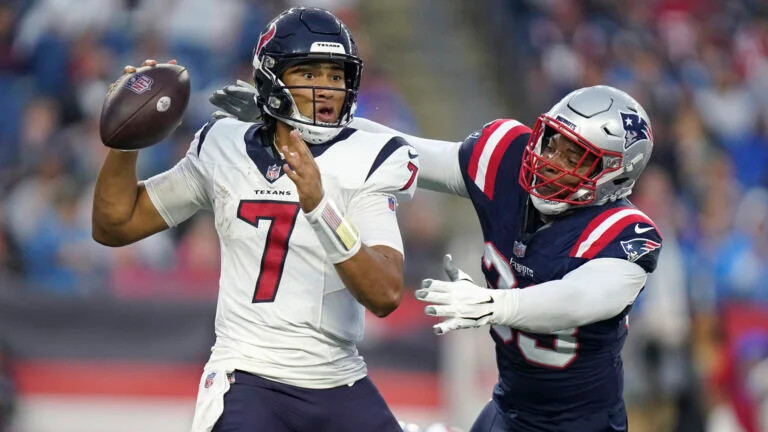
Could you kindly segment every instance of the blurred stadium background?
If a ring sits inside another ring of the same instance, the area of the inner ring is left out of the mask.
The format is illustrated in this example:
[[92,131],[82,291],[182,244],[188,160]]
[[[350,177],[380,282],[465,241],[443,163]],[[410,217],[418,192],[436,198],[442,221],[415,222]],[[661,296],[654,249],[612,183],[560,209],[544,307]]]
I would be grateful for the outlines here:
[[[218,246],[209,215],[200,215],[177,229],[121,249],[102,248],[89,237],[92,187],[105,152],[98,136],[98,117],[106,89],[127,64],[174,58],[189,68],[194,92],[183,124],[169,140],[140,153],[140,177],[146,177],[170,167],[183,155],[193,134],[215,110],[206,100],[211,91],[238,78],[249,79],[251,48],[266,20],[290,5],[317,5],[334,11],[354,32],[366,64],[358,114],[408,132],[457,141],[493,118],[514,117],[531,124],[537,115],[575,87],[604,83],[624,89],[637,98],[651,114],[656,144],[651,163],[631,199],[660,225],[666,237],[661,262],[632,313],[630,336],[624,351],[627,402],[633,431],[768,431],[768,3],[764,0],[655,0],[631,2],[606,0],[320,0],[1,0],[0,5],[0,419],[0,431],[37,432],[185,431],[191,422],[198,377],[212,341],[218,270]],[[407,294],[400,309],[383,321],[370,316],[363,350],[375,380],[399,418],[424,425],[440,421],[466,429],[490,395],[496,375],[491,341],[485,329],[435,337],[421,307]],[[469,203],[420,191],[415,202],[401,206],[401,225],[406,247],[406,280],[411,290],[425,277],[441,277],[441,256],[448,251],[477,279],[483,243]]]

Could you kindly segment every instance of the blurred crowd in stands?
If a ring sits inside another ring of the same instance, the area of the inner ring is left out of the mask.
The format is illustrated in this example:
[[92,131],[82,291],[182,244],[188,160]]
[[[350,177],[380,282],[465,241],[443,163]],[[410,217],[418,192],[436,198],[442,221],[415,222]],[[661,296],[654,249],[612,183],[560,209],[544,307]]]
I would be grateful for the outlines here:
[[[487,7],[496,20],[514,23],[491,35],[503,86],[520,87],[509,107],[528,123],[564,94],[577,87],[602,83],[622,88],[637,98],[651,115],[655,145],[652,161],[631,199],[660,225],[665,238],[661,261],[632,313],[630,337],[625,350],[626,392],[631,414],[652,431],[676,430],[751,431],[768,430],[768,3],[761,0],[660,0],[645,2],[554,0],[488,0],[475,3]],[[98,136],[99,113],[106,89],[126,64],[139,64],[144,58],[176,59],[191,70],[193,93],[183,125],[165,142],[141,152],[139,177],[144,178],[170,167],[185,153],[191,138],[215,108],[206,101],[212,91],[236,78],[249,79],[251,47],[267,19],[294,2],[254,0],[3,0],[0,9],[0,287],[49,294],[130,298],[153,297],[215,299],[218,279],[218,242],[209,216],[203,214],[180,227],[125,248],[111,250],[93,242],[90,235],[90,202],[93,184],[106,151]],[[395,88],[396,77],[385,77],[377,69],[355,9],[356,1],[324,1],[346,22],[357,36],[366,65],[358,114],[411,133],[419,131],[404,98]],[[402,222],[411,285],[419,283],[427,261],[436,269],[449,241],[430,204],[408,208]]]

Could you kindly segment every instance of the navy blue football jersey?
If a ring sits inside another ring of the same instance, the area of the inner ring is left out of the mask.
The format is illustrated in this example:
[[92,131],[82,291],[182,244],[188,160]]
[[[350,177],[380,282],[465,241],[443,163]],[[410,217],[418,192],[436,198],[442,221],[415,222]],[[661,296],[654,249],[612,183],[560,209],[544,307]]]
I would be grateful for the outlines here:
[[[559,279],[591,259],[608,257],[630,260],[649,272],[654,271],[661,246],[661,235],[653,222],[627,200],[575,209],[547,224],[527,205],[529,196],[518,182],[523,151],[530,136],[530,128],[514,120],[502,119],[490,123],[467,138],[460,148],[459,159],[465,184],[480,222],[486,246],[482,261],[482,268],[489,287],[499,289],[509,288],[536,289],[536,284]],[[575,424],[579,417],[595,412],[613,409],[622,403],[622,364],[620,353],[627,334],[627,308],[612,318],[581,327],[559,331],[554,334],[534,334],[495,325],[490,330],[496,345],[499,380],[493,397],[505,411],[524,413],[532,417],[546,419],[548,425]],[[547,430],[546,424],[529,425],[531,430]],[[526,225],[526,212],[532,220]]]

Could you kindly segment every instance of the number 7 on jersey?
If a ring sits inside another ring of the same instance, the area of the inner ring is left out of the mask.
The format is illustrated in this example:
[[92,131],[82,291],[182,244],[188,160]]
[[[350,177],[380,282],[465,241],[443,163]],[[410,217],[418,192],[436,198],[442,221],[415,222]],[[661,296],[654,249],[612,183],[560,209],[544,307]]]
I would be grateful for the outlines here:
[[279,283],[283,272],[286,257],[288,250],[288,242],[292,233],[300,207],[298,203],[279,201],[253,200],[242,200],[239,205],[237,213],[238,218],[258,228],[261,220],[272,221],[266,236],[265,247],[261,259],[259,276],[256,282],[252,303],[272,302],[275,300]]

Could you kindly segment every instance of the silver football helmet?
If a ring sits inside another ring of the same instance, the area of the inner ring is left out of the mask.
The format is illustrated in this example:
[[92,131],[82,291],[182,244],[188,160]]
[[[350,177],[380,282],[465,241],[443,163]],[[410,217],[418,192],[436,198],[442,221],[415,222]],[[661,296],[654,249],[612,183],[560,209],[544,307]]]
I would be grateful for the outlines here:
[[[597,205],[629,196],[637,179],[649,161],[653,145],[652,131],[648,115],[635,99],[624,92],[612,87],[599,85],[576,90],[566,96],[551,109],[539,117],[533,129],[523,156],[519,182],[530,195],[534,206],[543,214],[556,215],[576,206]],[[542,149],[555,134],[559,134],[585,150],[577,165],[570,170],[553,163],[542,155]],[[578,177],[578,183],[574,186],[563,181],[566,176]]]

